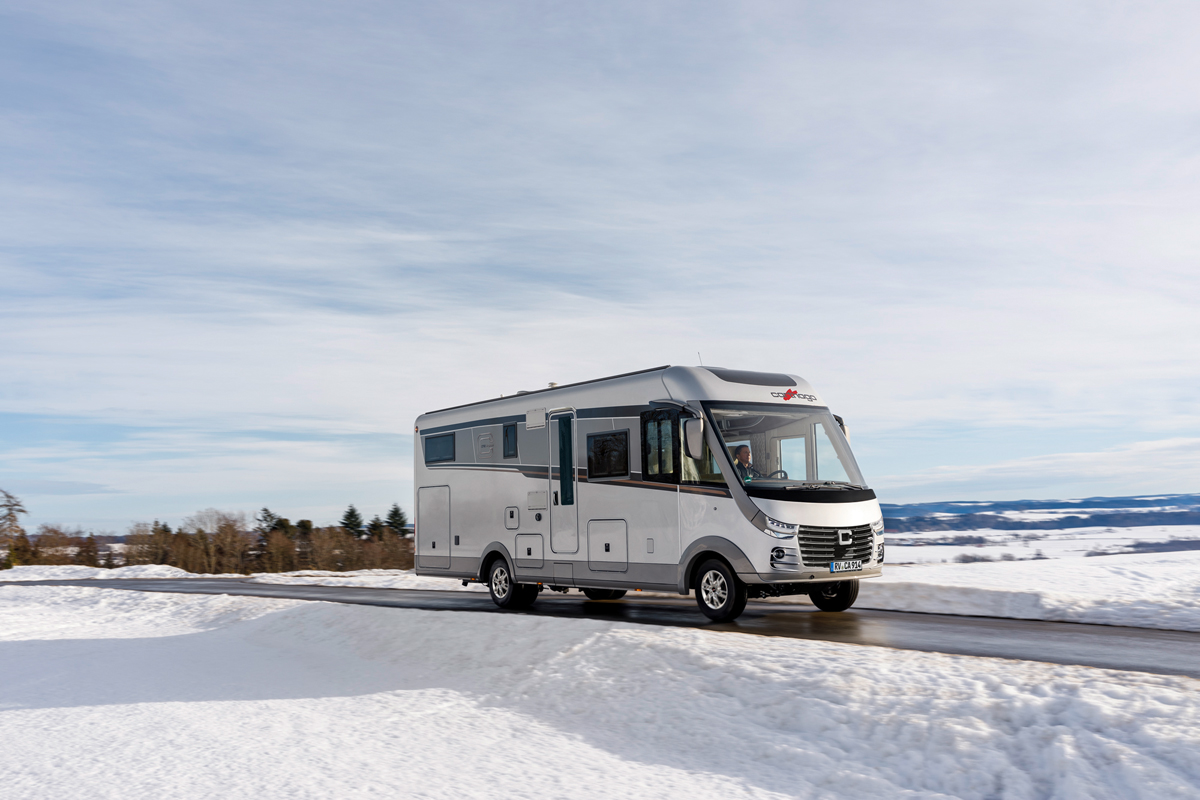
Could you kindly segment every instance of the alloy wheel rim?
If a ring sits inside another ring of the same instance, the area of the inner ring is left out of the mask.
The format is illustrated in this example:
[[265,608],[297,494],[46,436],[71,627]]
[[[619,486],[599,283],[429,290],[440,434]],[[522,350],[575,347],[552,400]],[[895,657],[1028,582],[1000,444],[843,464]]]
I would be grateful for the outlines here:
[[715,570],[711,570],[705,574],[701,584],[702,596],[706,605],[711,608],[718,609],[724,605],[728,596],[728,585],[723,575]]
[[492,579],[492,590],[495,595],[499,597],[506,597],[510,587],[508,574],[506,568],[500,567],[493,572]]

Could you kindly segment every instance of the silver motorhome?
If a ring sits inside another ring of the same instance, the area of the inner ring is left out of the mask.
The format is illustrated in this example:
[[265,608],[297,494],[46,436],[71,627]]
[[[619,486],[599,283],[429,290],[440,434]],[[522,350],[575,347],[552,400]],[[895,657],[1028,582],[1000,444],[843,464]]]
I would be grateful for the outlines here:
[[749,598],[805,593],[822,610],[841,611],[855,602],[860,578],[879,576],[884,557],[883,520],[875,493],[865,485],[841,423],[807,382],[795,375],[700,367],[662,367],[429,412],[415,420],[416,573],[487,583],[497,606],[527,608],[542,590],[581,589],[590,600],[618,600],[628,589],[695,594],[701,611],[716,621],[740,616]]

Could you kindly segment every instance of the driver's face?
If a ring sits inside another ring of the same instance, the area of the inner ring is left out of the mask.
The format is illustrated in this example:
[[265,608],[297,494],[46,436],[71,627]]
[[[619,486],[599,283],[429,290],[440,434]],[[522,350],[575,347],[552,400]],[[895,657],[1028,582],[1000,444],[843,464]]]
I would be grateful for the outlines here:
[[750,462],[750,450],[747,448],[741,448],[737,453],[735,457],[738,462],[744,466],[748,466]]

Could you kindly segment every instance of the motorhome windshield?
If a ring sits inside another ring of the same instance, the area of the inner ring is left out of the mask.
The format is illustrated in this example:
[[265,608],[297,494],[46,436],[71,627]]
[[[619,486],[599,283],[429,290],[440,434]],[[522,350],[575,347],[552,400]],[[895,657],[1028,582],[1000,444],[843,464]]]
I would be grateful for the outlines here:
[[745,484],[761,488],[796,489],[865,488],[865,484],[841,428],[827,408],[791,408],[765,404],[714,404],[707,405],[718,433],[734,464],[736,478]]

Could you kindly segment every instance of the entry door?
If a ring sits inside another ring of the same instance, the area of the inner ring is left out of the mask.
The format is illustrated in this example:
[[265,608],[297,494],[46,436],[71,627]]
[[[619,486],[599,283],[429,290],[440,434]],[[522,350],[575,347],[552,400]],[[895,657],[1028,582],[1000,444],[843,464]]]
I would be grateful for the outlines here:
[[419,487],[417,495],[416,544],[417,566],[421,568],[450,568],[450,488],[447,486]]
[[575,420],[573,412],[552,416],[548,424],[549,443],[551,466],[548,491],[551,528],[551,550],[556,553],[576,553],[579,549],[578,514],[578,494],[575,446]]

